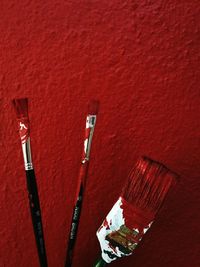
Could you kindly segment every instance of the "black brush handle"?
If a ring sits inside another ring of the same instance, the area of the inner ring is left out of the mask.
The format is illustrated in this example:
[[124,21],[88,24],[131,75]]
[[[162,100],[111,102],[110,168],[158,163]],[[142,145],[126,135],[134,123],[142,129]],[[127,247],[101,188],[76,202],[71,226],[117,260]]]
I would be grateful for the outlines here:
[[82,205],[83,195],[83,186],[81,183],[81,185],[78,197],[76,203],[74,207],[73,212],[71,223],[71,227],[68,241],[67,254],[66,256],[65,267],[70,267],[72,266],[73,250],[75,245],[78,229],[80,217]]
[[48,267],[47,259],[46,254],[44,237],[43,232],[42,222],[40,206],[38,193],[36,180],[34,170],[26,170],[27,184],[27,186],[29,194],[29,201],[31,214],[33,227],[34,231],[37,248],[40,264],[41,267]]
[[101,258],[99,258],[95,263],[93,266],[94,267],[103,267],[107,265],[107,263]]

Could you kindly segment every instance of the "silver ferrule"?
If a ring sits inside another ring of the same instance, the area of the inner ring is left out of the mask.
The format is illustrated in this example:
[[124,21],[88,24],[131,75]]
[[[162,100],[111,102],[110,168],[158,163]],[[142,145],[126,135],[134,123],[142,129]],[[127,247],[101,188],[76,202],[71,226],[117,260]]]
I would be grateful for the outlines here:
[[31,137],[29,137],[26,142],[22,143],[22,149],[24,160],[25,171],[26,170],[32,170],[33,168],[33,166],[31,154],[30,138]]
[[98,116],[94,115],[88,115],[86,121],[86,129],[90,128],[89,136],[85,141],[84,145],[85,151],[85,157],[82,162],[83,163],[84,163],[89,160],[90,152],[91,148],[92,140],[93,135],[96,122],[96,117]]

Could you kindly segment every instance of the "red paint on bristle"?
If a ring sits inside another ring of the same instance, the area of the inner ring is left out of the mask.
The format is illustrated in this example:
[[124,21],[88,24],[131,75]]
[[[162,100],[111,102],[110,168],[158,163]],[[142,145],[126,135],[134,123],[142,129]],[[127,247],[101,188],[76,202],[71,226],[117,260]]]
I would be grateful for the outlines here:
[[18,119],[23,118],[28,118],[28,98],[23,98],[19,99],[13,99],[12,101],[16,114]]
[[98,114],[99,106],[99,101],[97,100],[91,100],[88,105],[88,114],[93,115],[97,115]]
[[12,103],[14,107],[16,114],[17,117],[19,134],[21,139],[22,144],[23,144],[27,141],[30,136],[30,130],[28,112],[28,99],[26,98],[23,98],[19,99],[13,99]]
[[146,157],[144,157],[138,161],[129,176],[127,183],[124,188],[122,192],[122,197],[127,201],[132,204],[136,207],[140,209],[147,210],[156,214],[158,210],[162,204],[168,192],[172,185],[174,185],[178,176],[162,164],[158,162],[152,160]]

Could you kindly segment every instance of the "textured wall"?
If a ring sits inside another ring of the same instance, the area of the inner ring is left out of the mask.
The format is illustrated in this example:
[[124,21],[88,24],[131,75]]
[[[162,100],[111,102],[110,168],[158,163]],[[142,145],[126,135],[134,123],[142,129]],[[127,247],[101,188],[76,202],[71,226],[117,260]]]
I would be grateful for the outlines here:
[[140,155],[145,154],[164,163],[181,175],[181,181],[169,197],[151,230],[136,251],[134,256],[116,262],[111,266],[142,267],[175,267],[200,267],[199,251],[200,229],[199,224],[200,216],[197,208],[200,203],[200,186],[199,173],[200,169],[199,118],[200,111],[199,74],[199,14],[200,8],[199,1],[177,0],[68,0],[30,1],[2,0],[0,10],[0,106],[0,155],[0,267],[38,267],[38,261],[29,212],[21,150],[15,117],[9,99],[26,96],[30,98],[30,112],[33,158],[36,171],[43,215],[44,228],[49,262],[49,267],[62,267],[64,262],[66,239],[69,229],[69,222],[75,190],[83,139],[87,101],[91,98],[100,98],[101,107],[94,138],[87,188],[75,256],[74,267],[90,267],[100,251],[95,232],[98,227],[118,196],[130,169]]

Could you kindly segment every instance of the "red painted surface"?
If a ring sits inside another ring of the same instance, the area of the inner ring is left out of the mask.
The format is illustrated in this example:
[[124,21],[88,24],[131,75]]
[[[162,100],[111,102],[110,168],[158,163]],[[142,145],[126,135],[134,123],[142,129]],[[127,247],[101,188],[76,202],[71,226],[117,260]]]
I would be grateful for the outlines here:
[[91,98],[100,98],[101,107],[94,135],[89,174],[74,264],[74,266],[90,267],[100,251],[95,232],[116,200],[132,165],[140,155],[145,154],[165,164],[181,175],[181,180],[163,208],[152,228],[132,256],[115,263],[111,266],[142,267],[160,266],[165,267],[200,267],[199,244],[200,232],[198,207],[200,203],[199,118],[199,1],[157,0],[115,0],[44,1],[11,0],[1,1],[0,16],[0,96],[1,100],[0,147],[1,154],[0,163],[0,267],[38,267],[38,262],[28,205],[22,156],[15,115],[10,103],[11,98],[26,96],[30,98],[30,115],[33,158],[38,182],[49,263],[49,267],[63,267],[69,224],[83,142],[87,100]]

